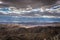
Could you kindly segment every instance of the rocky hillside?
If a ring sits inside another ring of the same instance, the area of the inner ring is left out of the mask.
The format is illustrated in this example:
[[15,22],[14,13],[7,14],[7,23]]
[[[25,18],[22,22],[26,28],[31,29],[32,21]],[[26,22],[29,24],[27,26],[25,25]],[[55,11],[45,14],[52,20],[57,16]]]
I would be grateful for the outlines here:
[[47,26],[45,27],[40,26],[28,28],[24,28],[22,25],[21,27],[19,26],[14,24],[14,25],[15,26],[11,25],[0,24],[0,40],[60,40],[59,37],[60,39],[60,27]]

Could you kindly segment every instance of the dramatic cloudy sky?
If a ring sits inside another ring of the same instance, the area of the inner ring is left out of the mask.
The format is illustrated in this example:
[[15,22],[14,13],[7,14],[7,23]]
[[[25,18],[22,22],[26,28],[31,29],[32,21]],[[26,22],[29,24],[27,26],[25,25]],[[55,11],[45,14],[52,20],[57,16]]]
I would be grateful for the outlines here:
[[[2,15],[2,13],[0,13],[0,22],[5,22],[7,21],[10,22],[13,21],[13,22],[19,22],[19,21],[34,21],[34,22],[37,22],[37,21],[39,22],[40,20],[46,22],[46,21],[54,21],[55,20],[56,23],[56,20],[59,22],[60,21],[60,17],[58,19],[55,18],[53,19],[53,18],[52,19],[45,19],[43,18],[43,19],[37,18],[35,16],[38,16],[39,17],[39,16],[42,16],[42,17],[55,17],[55,16],[60,16],[60,13],[57,14],[57,13],[48,13],[48,12],[43,12],[43,11],[41,13],[39,9],[36,9],[41,7],[45,8],[45,7],[50,7],[56,4],[60,4],[60,0],[0,0],[0,7],[5,7],[5,6],[14,6],[18,8],[27,8],[28,6],[31,6],[32,8],[35,8],[31,10],[31,12],[28,12],[27,13],[26,12],[22,14],[20,14],[19,16],[9,16],[7,15],[7,16]],[[35,18],[34,19],[32,18],[33,19],[25,18],[25,17],[18,18],[20,17],[20,15],[22,16],[26,16],[29,17],[30,16],[32,17],[34,16]],[[13,13],[9,15],[18,15]],[[4,12],[4,14],[9,14]],[[6,11],[5,9],[4,11]],[[34,11],[35,10],[35,11]],[[37,11],[36,10],[37,10]],[[2,15],[2,16],[1,15]],[[44,15],[44,16],[43,16]],[[35,20],[35,21],[34,20]]]
[[56,3],[59,4],[59,0],[0,0],[6,3],[10,3],[7,5],[11,5],[19,7],[27,7],[27,5],[31,5],[33,8],[36,7],[34,8],[38,7],[51,5],[56,4]]
[[[0,6],[14,6],[19,8],[27,8],[30,5],[32,8],[39,8],[39,7],[50,7],[56,4],[60,4],[60,0],[0,0],[0,1],[2,1],[0,2]],[[60,14],[56,14],[56,13],[52,14],[51,13],[46,13],[45,11],[44,13],[39,12],[39,10],[38,11],[33,11],[29,13],[29,12],[28,13],[24,13],[24,14],[19,14],[24,16],[41,16],[41,15],[48,15],[48,16],[51,15],[54,16],[54,15],[60,16]],[[16,15],[12,13],[12,15]],[[0,14],[2,14],[1,12]],[[2,2],[2,3],[1,2]],[[17,14],[16,14],[17,15]]]

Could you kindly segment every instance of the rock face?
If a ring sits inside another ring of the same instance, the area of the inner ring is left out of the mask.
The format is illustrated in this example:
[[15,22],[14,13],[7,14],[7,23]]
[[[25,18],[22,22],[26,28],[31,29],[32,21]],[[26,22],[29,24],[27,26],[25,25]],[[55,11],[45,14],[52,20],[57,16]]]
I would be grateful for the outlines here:
[[[55,26],[54,28],[53,26],[46,26],[47,27],[37,26],[37,27],[32,27],[32,28],[24,28],[21,26],[21,27],[18,27],[15,23],[14,25],[5,25],[5,24],[0,24],[0,40],[45,40],[46,39],[46,40],[55,40],[56,38],[58,38],[58,40],[60,40],[59,37],[60,36],[60,31],[59,30],[60,30],[60,27]],[[14,26],[14,25],[16,25]],[[12,27],[11,27],[12,26]],[[10,27],[10,28],[9,27]]]

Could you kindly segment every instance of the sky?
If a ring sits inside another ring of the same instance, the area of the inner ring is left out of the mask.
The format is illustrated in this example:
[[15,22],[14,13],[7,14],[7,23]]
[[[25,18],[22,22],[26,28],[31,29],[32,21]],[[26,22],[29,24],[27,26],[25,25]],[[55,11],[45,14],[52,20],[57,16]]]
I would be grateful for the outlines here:
[[[60,10],[57,9],[60,9],[60,6],[58,6],[60,4],[60,1],[59,0],[0,0],[0,22],[24,22],[25,21],[25,22],[60,22],[59,20],[60,20]],[[25,8],[25,10],[21,11],[18,10],[19,8],[24,9]],[[8,8],[10,8],[13,7],[15,9],[12,10]],[[58,6],[58,8],[53,9],[54,7]],[[27,9],[30,8],[30,10],[26,10]],[[57,14],[57,11],[59,11]],[[54,10],[54,12],[52,12]],[[14,16],[11,16],[14,15]],[[55,5],[57,5],[55,6]],[[17,8],[17,9],[16,9]],[[51,11],[52,10],[52,11]],[[22,17],[23,16],[23,17]]]
[[9,7],[9,5],[18,7],[25,8],[29,5],[33,7],[34,8],[40,7],[43,6],[50,6],[55,4],[59,4],[58,3],[60,4],[60,3],[59,0],[0,0],[5,3],[4,4],[6,3]]

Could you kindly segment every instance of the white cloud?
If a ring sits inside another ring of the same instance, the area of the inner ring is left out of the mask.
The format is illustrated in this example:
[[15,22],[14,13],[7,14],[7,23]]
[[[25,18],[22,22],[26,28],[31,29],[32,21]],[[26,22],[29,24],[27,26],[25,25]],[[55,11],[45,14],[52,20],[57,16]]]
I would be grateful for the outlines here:
[[0,4],[3,4],[2,0],[1,2],[0,0]]

